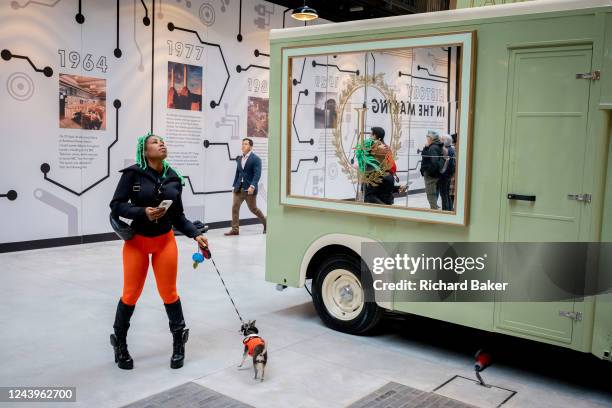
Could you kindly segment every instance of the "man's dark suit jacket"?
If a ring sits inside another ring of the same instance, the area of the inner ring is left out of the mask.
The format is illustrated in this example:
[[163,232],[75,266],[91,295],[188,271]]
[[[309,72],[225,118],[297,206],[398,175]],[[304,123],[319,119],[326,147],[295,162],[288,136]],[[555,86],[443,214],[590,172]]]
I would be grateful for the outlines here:
[[246,192],[251,185],[255,189],[253,194],[257,194],[258,190],[258,185],[261,175],[261,169],[262,167],[261,160],[255,153],[251,152],[243,169],[241,164],[242,156],[238,156],[236,159],[237,165],[233,186],[233,191],[237,192],[241,189]]

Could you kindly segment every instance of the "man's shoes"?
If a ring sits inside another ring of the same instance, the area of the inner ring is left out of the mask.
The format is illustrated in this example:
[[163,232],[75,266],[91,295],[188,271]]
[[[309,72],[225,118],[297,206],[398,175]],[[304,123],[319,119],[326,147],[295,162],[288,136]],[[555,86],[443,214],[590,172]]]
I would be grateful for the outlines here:
[[267,226],[265,225],[264,224],[263,233],[264,234],[266,234],[267,230]]
[[235,236],[239,235],[239,231],[232,230],[223,234],[226,236]]

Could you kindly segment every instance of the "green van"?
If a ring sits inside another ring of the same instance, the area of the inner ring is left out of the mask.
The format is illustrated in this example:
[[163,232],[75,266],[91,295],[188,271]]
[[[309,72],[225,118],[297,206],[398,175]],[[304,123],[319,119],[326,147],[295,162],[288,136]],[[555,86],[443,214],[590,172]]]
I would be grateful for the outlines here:
[[[612,294],[608,293],[560,302],[504,302],[496,298],[489,302],[364,302],[361,268],[363,242],[612,242],[612,154],[610,113],[612,108],[612,0],[545,0],[270,31],[270,92],[266,280],[282,286],[301,287],[312,278],[313,302],[323,321],[332,328],[358,334],[375,326],[384,309],[419,315],[476,328],[565,347],[612,361]],[[355,155],[372,125],[386,128],[385,142],[396,158],[394,204],[390,205],[368,201],[368,182],[358,170]],[[441,185],[441,177],[420,173],[424,158],[447,159],[450,147],[455,151],[456,169],[448,184]],[[422,152],[436,143],[442,153],[428,156]],[[494,273],[505,278],[513,272],[500,265]],[[450,207],[443,208],[443,197],[451,198]]]

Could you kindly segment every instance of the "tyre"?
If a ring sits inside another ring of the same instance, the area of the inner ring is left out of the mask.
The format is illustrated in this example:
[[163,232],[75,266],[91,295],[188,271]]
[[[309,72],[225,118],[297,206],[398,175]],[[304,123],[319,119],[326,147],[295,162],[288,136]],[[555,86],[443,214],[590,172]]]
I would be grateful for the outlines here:
[[379,321],[384,311],[374,302],[365,302],[364,281],[361,276],[361,259],[345,255],[335,255],[324,260],[314,273],[312,288],[312,295],[314,306],[323,322],[332,329],[353,334],[362,334],[372,329]]

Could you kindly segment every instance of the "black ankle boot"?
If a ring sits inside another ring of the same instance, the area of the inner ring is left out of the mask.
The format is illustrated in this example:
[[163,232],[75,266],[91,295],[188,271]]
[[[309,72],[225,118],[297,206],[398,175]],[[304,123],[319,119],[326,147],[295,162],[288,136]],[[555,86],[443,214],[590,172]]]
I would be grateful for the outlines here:
[[110,334],[110,342],[114,349],[115,357],[115,361],[120,369],[133,369],[133,360],[130,355],[127,346],[126,340],[126,336],[115,334]]
[[170,368],[177,369],[182,367],[184,363],[185,355],[185,343],[187,342],[189,334],[189,329],[183,329],[179,331],[172,332],[173,338],[173,353],[171,357]]
[[168,317],[170,330],[173,336],[173,353],[171,358],[170,367],[174,369],[180,368],[183,366],[185,357],[185,343],[188,341],[189,329],[184,328],[186,327],[183,315],[180,299],[175,302],[170,304],[164,304]]
[[120,369],[133,369],[133,360],[130,355],[127,346],[126,337],[127,339],[127,332],[130,326],[129,322],[134,310],[135,306],[126,305],[120,299],[119,301],[116,313],[115,322],[113,326],[115,333],[110,335],[110,340],[112,347],[113,345],[115,361]]

